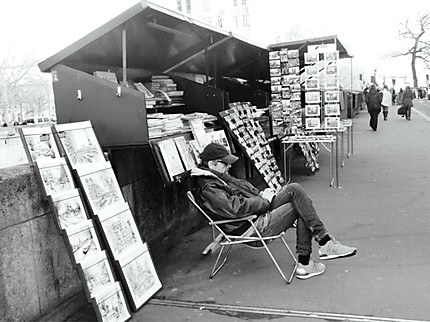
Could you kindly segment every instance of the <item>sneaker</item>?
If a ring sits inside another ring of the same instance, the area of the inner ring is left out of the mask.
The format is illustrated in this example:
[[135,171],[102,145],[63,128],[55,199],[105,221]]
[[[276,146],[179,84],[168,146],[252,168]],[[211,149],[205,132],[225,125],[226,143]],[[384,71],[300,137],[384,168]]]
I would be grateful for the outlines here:
[[323,260],[335,259],[336,258],[352,256],[356,254],[357,250],[356,248],[342,245],[332,237],[333,238],[329,241],[323,246],[319,246],[319,251],[320,259]]
[[321,274],[324,273],[325,269],[325,265],[324,264],[319,262],[314,262],[311,258],[308,265],[304,265],[298,262],[298,266],[296,272],[296,277],[299,279],[307,279]]

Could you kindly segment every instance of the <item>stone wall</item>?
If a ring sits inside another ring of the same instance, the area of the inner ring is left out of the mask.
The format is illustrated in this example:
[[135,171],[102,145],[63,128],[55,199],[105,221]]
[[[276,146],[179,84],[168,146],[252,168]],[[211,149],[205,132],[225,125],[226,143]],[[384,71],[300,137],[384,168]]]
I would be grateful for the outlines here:
[[66,246],[53,220],[48,203],[42,201],[37,180],[33,170],[28,164],[19,166],[0,169],[0,316],[2,321],[29,321],[36,320],[51,313],[59,306],[75,296],[81,298],[82,288],[76,271],[70,261]]

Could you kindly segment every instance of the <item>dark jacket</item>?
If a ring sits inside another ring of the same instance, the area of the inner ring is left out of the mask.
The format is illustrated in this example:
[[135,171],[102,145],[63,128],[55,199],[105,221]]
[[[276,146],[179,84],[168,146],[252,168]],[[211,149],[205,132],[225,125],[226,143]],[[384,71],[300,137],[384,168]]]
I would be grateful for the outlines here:
[[[200,206],[215,220],[242,218],[251,215],[259,215],[264,214],[269,211],[270,205],[268,200],[259,196],[260,191],[251,184],[245,180],[235,178],[228,174],[222,174],[205,168],[204,170],[210,171],[218,177],[204,176],[199,176],[195,177],[195,184],[196,198]],[[229,232],[243,225],[244,221],[227,227],[227,231]]]
[[381,111],[382,93],[381,93],[377,91],[375,86],[372,85],[370,88],[369,92],[366,97],[366,102],[368,109],[369,112],[374,111]]
[[413,103],[412,101],[415,97],[414,93],[413,92],[410,88],[406,88],[404,92],[403,91],[402,101],[402,105],[408,107],[413,107]]

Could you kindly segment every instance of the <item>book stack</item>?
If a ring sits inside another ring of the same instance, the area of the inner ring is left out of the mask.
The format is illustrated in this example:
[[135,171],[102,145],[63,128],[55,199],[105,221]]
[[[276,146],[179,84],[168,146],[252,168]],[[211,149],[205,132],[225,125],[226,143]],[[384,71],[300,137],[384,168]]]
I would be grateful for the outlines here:
[[[176,104],[174,103],[183,104],[183,99],[184,91],[178,90],[177,85],[169,76],[165,75],[151,75],[151,84],[152,90],[156,95],[156,105]],[[160,94],[156,94],[161,92],[166,95]]]

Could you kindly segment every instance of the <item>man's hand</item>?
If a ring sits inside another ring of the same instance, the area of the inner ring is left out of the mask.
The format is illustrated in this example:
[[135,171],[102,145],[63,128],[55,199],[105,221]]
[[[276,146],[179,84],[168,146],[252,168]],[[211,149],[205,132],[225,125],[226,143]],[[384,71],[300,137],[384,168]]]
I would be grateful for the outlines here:
[[265,190],[260,192],[260,196],[266,199],[270,202],[272,201],[272,200],[276,195],[276,190],[272,188],[266,188]]

